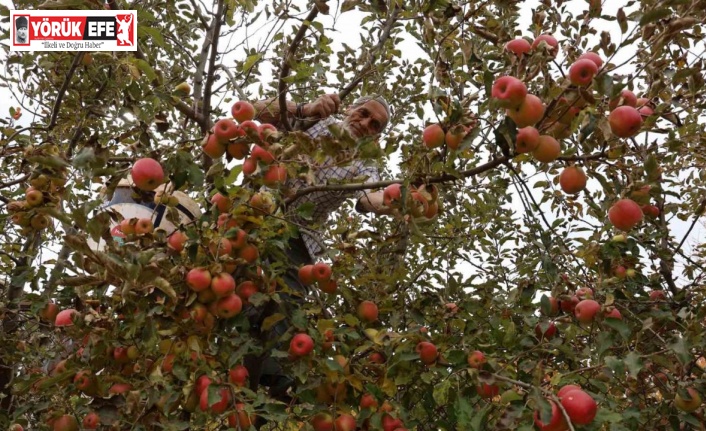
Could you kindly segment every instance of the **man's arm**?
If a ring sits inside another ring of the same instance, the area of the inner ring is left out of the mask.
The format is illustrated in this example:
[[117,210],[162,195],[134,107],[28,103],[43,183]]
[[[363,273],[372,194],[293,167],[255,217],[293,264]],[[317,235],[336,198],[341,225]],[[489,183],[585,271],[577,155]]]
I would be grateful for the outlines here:
[[[340,100],[336,94],[328,94],[317,98],[314,102],[301,104],[298,111],[296,103],[287,100],[287,112],[296,120],[305,120],[305,129],[316,123],[318,121],[336,113],[340,106]],[[255,119],[263,123],[271,124],[279,128],[280,124],[280,112],[279,101],[275,98],[259,101],[254,103],[256,114]]]
[[362,197],[356,202],[355,210],[361,213],[368,213],[372,212],[378,215],[389,215],[393,214],[394,209],[390,207],[385,206],[383,200],[383,191],[372,192],[366,191]]

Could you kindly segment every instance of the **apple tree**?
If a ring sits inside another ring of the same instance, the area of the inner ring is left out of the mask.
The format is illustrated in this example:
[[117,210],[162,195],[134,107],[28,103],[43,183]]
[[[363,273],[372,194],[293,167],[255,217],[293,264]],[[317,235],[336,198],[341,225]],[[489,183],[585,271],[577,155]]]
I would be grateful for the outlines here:
[[[148,430],[224,429],[313,430],[704,430],[706,250],[702,240],[706,193],[705,1],[392,1],[118,1],[14,1],[15,9],[138,9],[138,50],[131,52],[4,52],[3,90],[7,108],[0,119],[1,262],[6,269],[0,282],[0,428]],[[345,107],[361,95],[380,94],[393,106],[388,127],[379,138],[354,139],[347,129],[332,127],[330,137],[311,139],[297,122],[302,105],[326,93],[337,93]],[[356,212],[352,200],[343,204],[325,223],[311,224],[312,205],[295,204],[308,193],[383,190],[386,216]],[[326,160],[343,165],[355,159],[380,166],[383,180],[313,182],[317,170]],[[294,264],[287,254],[290,241],[309,228],[319,232],[325,251],[309,265]],[[255,372],[270,357],[278,364],[277,381],[258,378]],[[290,286],[293,278],[310,287],[300,300]],[[278,121],[265,121],[264,100]],[[121,210],[116,197],[141,209]]]

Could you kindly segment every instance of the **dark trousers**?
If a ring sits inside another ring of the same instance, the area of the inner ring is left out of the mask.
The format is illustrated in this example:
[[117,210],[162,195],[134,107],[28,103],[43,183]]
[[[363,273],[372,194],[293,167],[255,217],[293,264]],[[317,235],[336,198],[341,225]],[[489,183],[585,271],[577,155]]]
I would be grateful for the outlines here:
[[[312,260],[301,236],[290,239],[286,253],[289,261],[287,270],[283,278],[291,293],[287,292],[279,293],[282,300],[280,305],[273,301],[268,302],[262,309],[258,309],[250,316],[251,328],[251,334],[265,345],[265,352],[260,355],[250,355],[245,357],[245,365],[249,373],[250,389],[256,391],[260,385],[267,386],[272,397],[284,402],[289,402],[290,400],[286,393],[289,388],[293,386],[294,380],[286,375],[277,359],[271,357],[269,351],[274,348],[281,349],[285,347],[278,339],[292,326],[288,317],[280,321],[267,331],[261,329],[263,321],[268,317],[278,312],[289,317],[294,309],[299,308],[304,301],[309,289],[299,281],[298,271],[301,266],[311,264]],[[258,429],[263,423],[256,424]]]

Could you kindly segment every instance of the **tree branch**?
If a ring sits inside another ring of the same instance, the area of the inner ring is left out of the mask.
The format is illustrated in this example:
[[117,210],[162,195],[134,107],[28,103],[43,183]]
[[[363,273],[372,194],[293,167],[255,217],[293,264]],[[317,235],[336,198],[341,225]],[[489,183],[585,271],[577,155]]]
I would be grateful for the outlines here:
[[63,98],[66,92],[77,67],[81,61],[84,55],[84,52],[78,52],[74,57],[72,64],[69,70],[66,75],[63,83],[56,98],[55,103],[52,109],[52,113],[49,125],[47,126],[47,130],[51,130],[55,127],[61,105],[63,101]]
[[358,73],[338,94],[341,101],[358,85],[363,78],[365,71],[371,67],[376,58],[376,54],[380,51],[389,38],[392,29],[397,20],[397,18],[401,10],[399,7],[395,7],[385,24],[382,30],[382,33],[378,42],[372,49],[369,54],[368,60]]
[[224,0],[218,0],[217,10],[214,18],[212,36],[210,54],[206,84],[204,93],[202,117],[203,115],[206,128],[201,131],[205,132],[210,129],[211,123],[210,117],[212,89],[215,78],[216,64],[216,59],[218,55],[218,45],[222,18],[224,5]]
[[303,39],[310,24],[314,20],[318,14],[318,8],[314,6],[302,24],[295,36],[283,60],[279,79],[278,90],[278,96],[280,111],[280,124],[287,131],[291,131],[292,127],[289,121],[286,103],[287,89],[287,84],[285,80],[291,69],[291,65],[299,45]]

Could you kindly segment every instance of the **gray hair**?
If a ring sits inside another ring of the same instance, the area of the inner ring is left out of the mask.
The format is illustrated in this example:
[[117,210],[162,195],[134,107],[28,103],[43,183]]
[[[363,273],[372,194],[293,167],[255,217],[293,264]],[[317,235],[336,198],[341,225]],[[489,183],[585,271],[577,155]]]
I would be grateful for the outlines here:
[[384,108],[386,112],[387,116],[386,122],[382,125],[381,129],[384,130],[387,126],[389,122],[391,115],[391,110],[390,106],[384,97],[377,94],[372,94],[374,95],[363,96],[355,100],[348,108],[356,108],[370,101],[375,101],[381,104]]

